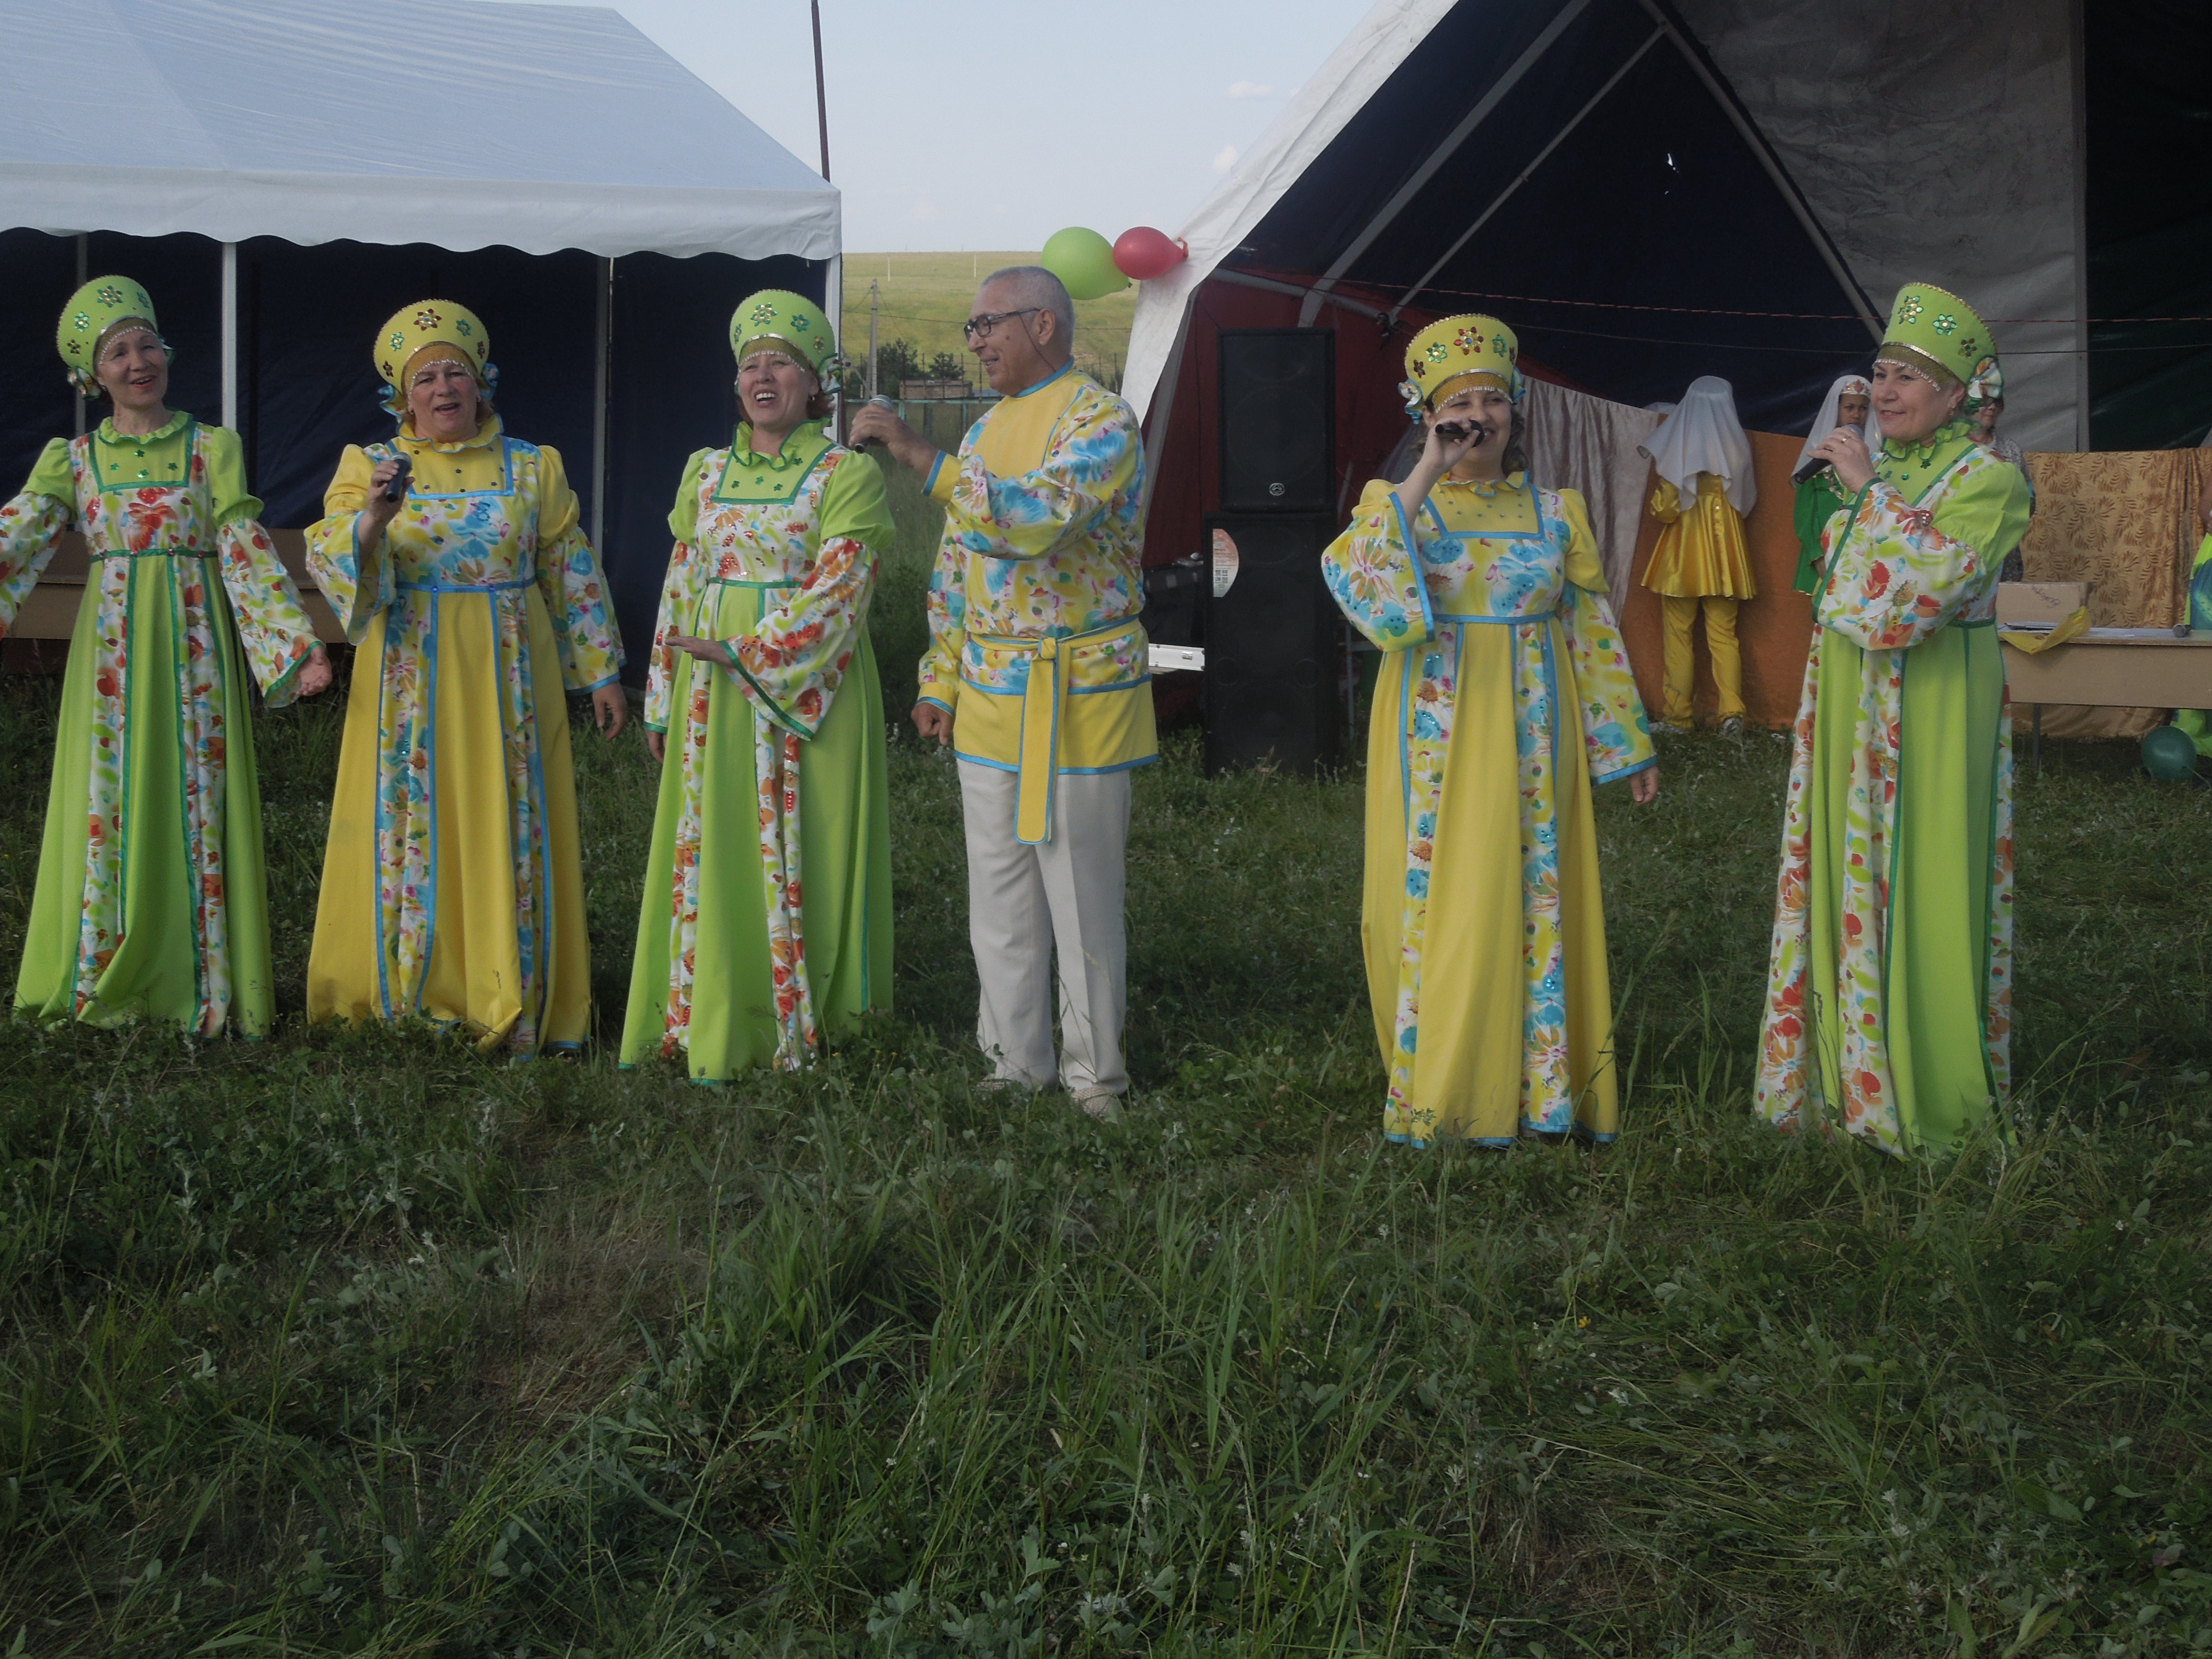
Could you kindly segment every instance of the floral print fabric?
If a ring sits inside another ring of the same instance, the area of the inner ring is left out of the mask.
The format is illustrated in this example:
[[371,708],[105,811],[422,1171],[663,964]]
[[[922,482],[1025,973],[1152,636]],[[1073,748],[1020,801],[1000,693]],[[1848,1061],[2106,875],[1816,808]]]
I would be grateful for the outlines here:
[[[1887,445],[1875,479],[1822,533],[1827,574],[1815,606],[1818,623],[1796,724],[1754,1108],[1778,1127],[1797,1127],[1808,1109],[1826,1104],[1846,1130],[1894,1153],[1909,1145],[1893,1054],[1887,971],[1892,933],[1891,883],[1899,852],[1899,781],[1906,741],[1905,654],[1954,628],[1992,619],[2000,563],[2026,524],[2024,492],[2003,476],[2008,464],[1961,438],[1956,455],[1931,458]],[[1826,830],[1812,805],[1821,747],[1821,701],[1850,699],[1849,781],[1841,803],[1843,848],[1833,1011],[1816,1007],[1811,967],[1816,838]],[[1993,734],[1995,776],[1982,1036],[1998,1100],[2008,1089],[2013,872],[2010,715],[2005,709]],[[1824,1030],[1836,1033],[1840,1099],[1823,1103],[1818,1044]],[[1913,469],[1933,479],[1912,499],[1891,479]]]
[[[1522,920],[1521,1127],[1558,1133],[1575,1127],[1577,1101],[1568,1034],[1559,820],[1559,766],[1585,765],[1596,782],[1626,776],[1654,764],[1655,755],[1578,496],[1532,489],[1518,476],[1486,493],[1516,497],[1535,530],[1452,530],[1431,502],[1413,520],[1388,484],[1370,484],[1352,526],[1323,555],[1323,577],[1352,624],[1383,651],[1407,655],[1399,708],[1376,707],[1376,720],[1395,722],[1403,791],[1401,815],[1384,823],[1370,812],[1370,860],[1399,857],[1403,869],[1400,951],[1386,1060],[1389,1079],[1383,1126],[1390,1137],[1422,1143],[1459,1129],[1441,1121],[1419,1075],[1426,936],[1438,849],[1452,835],[1441,816],[1463,694],[1462,666],[1477,630],[1502,630],[1509,637]],[[1457,500],[1479,487],[1439,486],[1451,491],[1459,522],[1480,514],[1479,503]]]
[[[738,583],[764,589],[763,616],[751,632],[722,645],[751,708],[757,840],[778,1033],[775,1064],[795,1070],[819,1054],[821,1036],[807,969],[802,862],[802,740],[815,736],[844,679],[862,635],[877,565],[877,550],[893,531],[873,461],[834,445],[816,456],[787,501],[726,500],[730,450],[695,455],[671,525],[678,533],[659,611],[647,691],[646,723],[665,732],[672,726],[673,687],[684,678],[670,634],[710,635],[715,586]],[[684,769],[669,901],[671,947],[661,1054],[673,1060],[687,1047],[695,993],[702,860],[714,854],[702,843],[713,672],[702,664],[689,667],[687,702],[666,763]],[[821,441],[793,434],[787,449]]]
[[[228,744],[251,737],[231,730],[223,669],[234,643],[274,707],[289,702],[315,637],[296,591],[255,514],[260,504],[246,494],[237,436],[179,414],[154,435],[125,438],[106,422],[96,433],[49,446],[24,493],[0,510],[0,633],[49,561],[59,534],[74,521],[84,534],[94,562],[82,601],[93,612],[88,839],[76,952],[75,1012],[86,1017],[102,1002],[102,979],[124,939],[124,869],[134,825],[129,820],[134,734],[140,744],[168,738],[131,731],[132,672],[149,629],[162,629],[176,677],[173,691],[184,862],[192,884],[191,909],[198,995],[193,1029],[211,1035],[227,1024],[233,1000],[224,790]],[[149,453],[169,457],[166,479],[140,483],[150,470],[124,466],[119,455]],[[160,560],[167,580],[152,591],[136,580],[140,560]]]
[[[493,422],[475,445],[497,487],[434,493],[412,489],[371,552],[362,553],[356,526],[373,468],[404,448],[412,459],[438,447],[408,438],[348,451],[326,501],[327,515],[309,530],[309,566],[351,641],[362,643],[381,617],[380,650],[358,665],[352,696],[379,698],[374,786],[376,985],[384,1018],[421,1013],[438,908],[437,707],[444,599],[461,598],[486,608],[495,665],[484,715],[496,721],[512,865],[521,1011],[505,1039],[518,1052],[534,1051],[541,1035],[548,983],[551,879],[537,708],[540,698],[611,684],[623,661],[597,557],[577,524],[577,507],[556,453],[505,435]],[[531,638],[533,601],[550,617],[561,684],[541,686]]]
[[[956,708],[963,678],[977,687],[1008,692],[1024,690],[1030,653],[988,644],[989,640],[1085,634],[1136,614],[1142,608],[1141,554],[1145,473],[1142,435],[1129,404],[1080,374],[1066,370],[1066,382],[1048,382],[996,406],[967,434],[957,455],[942,462],[933,492],[945,501],[946,521],[927,602],[931,642],[920,672],[921,696]],[[1146,674],[1143,640],[1109,647],[1077,647],[1068,664],[1072,690],[1099,690],[1141,681]],[[1026,420],[1033,398],[1039,415],[1060,404],[1048,434],[1040,433],[1042,459],[1022,472],[993,471],[989,428]]]

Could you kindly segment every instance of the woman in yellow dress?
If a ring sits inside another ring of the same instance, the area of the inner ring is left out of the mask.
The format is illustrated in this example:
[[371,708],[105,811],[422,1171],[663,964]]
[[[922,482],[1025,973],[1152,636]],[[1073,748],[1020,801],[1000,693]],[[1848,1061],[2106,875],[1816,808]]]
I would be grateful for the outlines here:
[[1363,933],[1373,1017],[1389,1078],[1385,1134],[1418,1146],[1448,1138],[1505,1146],[1524,1133],[1613,1138],[1620,1117],[1591,785],[1627,778],[1639,804],[1656,798],[1657,767],[1581,495],[1539,489],[1525,470],[1516,337],[1496,318],[1468,314],[1439,320],[1414,337],[1407,354],[1408,407],[1429,426],[1419,461],[1405,483],[1370,483],[1352,525],[1323,556],[1328,587],[1352,623],[1385,653],[1370,724]]
[[611,739],[625,724],[619,641],[609,615],[604,579],[556,452],[506,435],[489,398],[496,380],[482,320],[454,302],[434,299],[402,308],[379,333],[374,356],[401,427],[392,441],[346,449],[308,540],[310,568],[357,649],[309,969],[310,1018],[428,1018],[520,1054],[579,1046],[590,1020],[588,959],[566,692],[589,692],[601,732]]
[[1663,630],[1663,730],[1686,730],[1694,723],[1692,629],[1702,612],[1717,696],[1715,720],[1730,735],[1741,731],[1746,713],[1735,626],[1739,605],[1757,596],[1744,535],[1744,518],[1756,501],[1756,485],[1748,439],[1737,416],[1729,384],[1717,376],[1693,380],[1668,419],[1640,447],[1658,475],[1649,507],[1664,526],[1644,574],[1644,586],[1662,597]]

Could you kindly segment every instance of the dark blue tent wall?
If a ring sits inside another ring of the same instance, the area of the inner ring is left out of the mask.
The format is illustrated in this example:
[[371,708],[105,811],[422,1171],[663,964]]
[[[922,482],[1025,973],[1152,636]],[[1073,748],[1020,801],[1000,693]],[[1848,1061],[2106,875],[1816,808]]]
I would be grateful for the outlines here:
[[[1674,39],[1659,34],[1659,13],[1638,0],[1592,0],[1341,276],[1366,298],[1407,294],[1524,170],[1535,169],[1410,302],[1414,310],[1483,309],[1503,314],[1541,361],[1590,390],[1632,404],[1677,397],[1692,377],[1717,373],[1732,380],[1745,422],[1777,432],[1802,429],[1834,375],[1865,365],[1874,340],[1847,289],[1764,161]],[[1441,21],[1255,228],[1230,266],[1310,276],[1327,270],[1568,6],[1564,0],[1522,7],[1466,0]],[[1807,315],[1668,314],[1669,306],[1705,313],[1810,313]],[[1571,302],[1626,301],[1637,307],[1608,309]]]
[[[2212,315],[2212,100],[2203,73],[2212,60],[2212,13],[2196,0],[2101,0],[2083,10],[2084,91],[2088,135],[2087,217],[2091,316],[2104,319]],[[2212,324],[2108,321],[2092,325],[2090,364],[2092,436],[2100,450],[2196,446],[2212,425]]]
[[[508,432],[559,450],[590,524],[597,288],[601,261],[578,251],[537,257],[501,246],[459,253],[431,246],[335,243],[305,248],[270,238],[239,246],[240,422],[251,478],[271,526],[302,528],[321,514],[321,498],[343,446],[388,436],[393,428],[370,356],[374,331],[398,306],[434,295],[468,305],[485,319],[500,374],[497,404]],[[726,442],[735,418],[726,322],[739,298],[772,285],[821,298],[824,266],[792,257],[750,262],[714,253],[679,260],[645,252],[617,260],[612,311],[605,562],[630,660],[626,677],[641,684],[670,543],[665,520],[686,458],[696,448]],[[75,240],[17,229],[0,234],[0,288],[12,301],[0,321],[0,489],[13,491],[50,438],[72,431],[73,402],[52,343],[55,319],[75,285]],[[128,274],[148,284],[176,356],[170,402],[209,420],[220,417],[220,245],[198,235],[140,240],[97,232],[88,238],[88,272]]]

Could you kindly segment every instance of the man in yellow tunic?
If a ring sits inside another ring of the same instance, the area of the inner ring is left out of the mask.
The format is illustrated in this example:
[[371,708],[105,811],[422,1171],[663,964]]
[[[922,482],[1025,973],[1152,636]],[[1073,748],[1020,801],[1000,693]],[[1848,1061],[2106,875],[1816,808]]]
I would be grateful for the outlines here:
[[1757,499],[1750,446],[1736,413],[1729,382],[1707,375],[1692,381],[1675,410],[1641,448],[1658,475],[1650,505],[1653,516],[1665,525],[1644,578],[1645,586],[1662,597],[1664,702],[1662,729],[1688,729],[1692,724],[1692,628],[1702,612],[1717,696],[1717,722],[1730,734],[1741,730],[1746,712],[1735,624],[1740,603],[1756,597],[1742,522]]
[[[923,478],[946,519],[928,604],[933,642],[921,666],[917,730],[953,745],[959,760],[969,872],[971,939],[981,987],[978,1036],[1003,1086],[1039,1088],[1060,1080],[1089,1115],[1110,1120],[1128,1085],[1121,1046],[1126,1000],[1125,861],[1133,769],[1157,757],[1142,599],[1143,449],[1134,411],[1073,366],[1073,306],[1060,279],[1039,267],[998,270],[980,289],[966,336],[1000,401],[969,429],[955,456],[938,451],[882,405],[861,409],[852,424],[854,442],[878,441]],[[1050,969],[1057,954],[1061,1048],[1054,1059]]]
[[1416,335],[1407,349],[1407,404],[1429,425],[1419,459],[1404,484],[1370,482],[1348,528],[1323,555],[1323,576],[1347,619],[1384,653],[1370,726],[1363,935],[1375,1030],[1389,1080],[1382,1126],[1389,1139],[1421,1146],[1445,1139],[1506,1146],[1524,1133],[1614,1137],[1620,1115],[1592,786],[1625,779],[1639,804],[1656,797],[1657,767],[1581,495],[1540,489],[1527,471],[1516,337],[1495,317],[1444,318]]

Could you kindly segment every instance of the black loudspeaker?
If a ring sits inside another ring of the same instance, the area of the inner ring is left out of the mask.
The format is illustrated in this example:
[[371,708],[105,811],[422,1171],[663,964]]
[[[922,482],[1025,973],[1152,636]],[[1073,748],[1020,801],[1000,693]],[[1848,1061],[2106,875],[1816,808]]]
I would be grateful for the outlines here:
[[1210,597],[1205,626],[1204,717],[1207,768],[1212,773],[1265,763],[1306,774],[1338,758],[1342,726],[1340,687],[1344,657],[1342,624],[1321,576],[1320,556],[1333,537],[1334,515],[1219,514],[1206,520],[1213,564],[1235,570],[1226,591]]
[[1224,330],[1219,334],[1220,507],[1224,513],[1331,513],[1336,506],[1334,448],[1334,329]]

